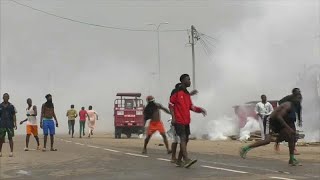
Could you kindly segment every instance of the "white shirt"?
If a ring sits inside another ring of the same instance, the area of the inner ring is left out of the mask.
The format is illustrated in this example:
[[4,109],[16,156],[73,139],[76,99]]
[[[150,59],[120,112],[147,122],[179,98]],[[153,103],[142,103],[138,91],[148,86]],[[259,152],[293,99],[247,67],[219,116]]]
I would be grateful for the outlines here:
[[87,113],[90,119],[88,120],[91,121],[96,121],[97,120],[97,116],[98,116],[97,112],[93,110],[87,110]]
[[261,114],[262,116],[263,117],[267,115],[270,115],[272,112],[274,110],[272,105],[270,104],[272,103],[266,102],[265,104],[261,102],[260,102],[256,104],[255,110],[256,114]]
[[[27,125],[37,125],[37,120],[36,116],[28,116],[27,119]],[[36,114],[35,113],[34,110],[34,106],[31,106],[29,110],[29,108],[26,109],[26,113],[32,115]]]

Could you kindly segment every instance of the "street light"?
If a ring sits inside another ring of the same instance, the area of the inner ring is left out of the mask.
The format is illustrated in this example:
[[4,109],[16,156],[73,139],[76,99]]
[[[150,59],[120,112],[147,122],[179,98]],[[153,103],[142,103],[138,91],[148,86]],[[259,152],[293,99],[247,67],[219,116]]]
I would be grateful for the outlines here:
[[146,25],[151,25],[155,27],[157,32],[157,36],[158,52],[158,77],[160,81],[161,64],[160,63],[160,40],[159,36],[160,32],[159,30],[161,25],[168,24],[170,23],[167,22],[162,22],[164,23],[159,23],[158,25],[151,23],[150,23]]

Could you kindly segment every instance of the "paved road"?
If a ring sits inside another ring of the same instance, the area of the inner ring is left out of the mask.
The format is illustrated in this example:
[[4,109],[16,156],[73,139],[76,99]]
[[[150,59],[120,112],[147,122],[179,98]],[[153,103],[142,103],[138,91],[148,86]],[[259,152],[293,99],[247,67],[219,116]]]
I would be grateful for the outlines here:
[[[95,143],[94,139],[90,140],[74,139],[58,136],[56,140],[56,147],[59,148],[57,152],[41,152],[34,150],[27,152],[22,152],[24,137],[16,137],[16,143],[15,158],[8,158],[8,144],[4,144],[3,156],[0,160],[0,179],[51,179],[136,179],[151,179],[155,180],[172,179],[288,179],[320,179],[320,163],[308,162],[304,162],[303,167],[290,167],[282,161],[257,158],[251,158],[244,160],[238,157],[218,154],[214,155],[191,153],[190,156],[195,157],[200,161],[189,169],[176,167],[168,161],[169,156],[165,154],[165,150],[151,149],[150,148],[146,156],[140,154],[141,148],[126,146],[117,147],[116,144],[107,144]],[[34,147],[33,143],[30,147]]]

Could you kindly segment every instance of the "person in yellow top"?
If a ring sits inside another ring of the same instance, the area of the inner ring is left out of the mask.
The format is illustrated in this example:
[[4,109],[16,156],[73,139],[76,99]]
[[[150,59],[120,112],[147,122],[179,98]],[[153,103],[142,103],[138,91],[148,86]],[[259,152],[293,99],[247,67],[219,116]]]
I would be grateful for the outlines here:
[[72,139],[74,136],[74,130],[75,120],[78,115],[76,110],[74,109],[74,105],[71,105],[71,109],[68,110],[66,115],[68,118],[68,122],[69,134],[69,136],[71,132],[72,134]]

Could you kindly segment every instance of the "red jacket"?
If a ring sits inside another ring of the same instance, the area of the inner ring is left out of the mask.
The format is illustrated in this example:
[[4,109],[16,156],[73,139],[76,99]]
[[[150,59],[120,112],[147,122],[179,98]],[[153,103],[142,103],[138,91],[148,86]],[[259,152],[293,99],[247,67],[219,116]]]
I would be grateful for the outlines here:
[[174,109],[174,114],[176,121],[176,123],[184,125],[189,125],[191,120],[190,114],[190,110],[195,111],[193,112],[201,113],[202,111],[203,110],[199,107],[197,107],[192,104],[191,97],[188,91],[184,89],[177,90],[179,91],[174,92],[170,98],[170,101],[169,106]]

